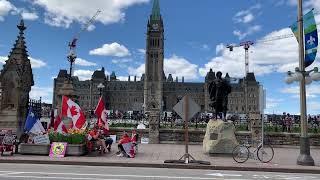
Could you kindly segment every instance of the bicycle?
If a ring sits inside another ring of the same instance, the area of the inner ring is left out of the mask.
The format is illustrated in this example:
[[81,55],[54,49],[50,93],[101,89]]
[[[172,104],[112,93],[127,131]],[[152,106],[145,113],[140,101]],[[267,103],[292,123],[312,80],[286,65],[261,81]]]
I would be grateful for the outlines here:
[[248,143],[238,145],[234,148],[232,153],[233,157],[234,160],[238,163],[242,163],[246,162],[249,158],[251,159],[258,160],[261,162],[266,163],[270,162],[273,159],[274,155],[274,151],[271,145],[262,145],[261,141],[257,141],[259,142],[257,148],[256,147],[252,153],[250,150],[253,146],[247,142]]

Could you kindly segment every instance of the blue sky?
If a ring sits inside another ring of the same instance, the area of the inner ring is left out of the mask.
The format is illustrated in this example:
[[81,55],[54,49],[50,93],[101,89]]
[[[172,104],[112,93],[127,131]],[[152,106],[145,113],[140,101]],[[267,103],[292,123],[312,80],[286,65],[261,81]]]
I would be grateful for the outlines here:
[[[125,80],[130,75],[140,76],[144,70],[144,57],[146,24],[152,8],[152,0],[79,0],[0,0],[0,65],[4,61],[11,49],[18,33],[17,25],[21,17],[25,18],[27,47],[32,61],[35,83],[30,96],[38,99],[40,95],[46,102],[51,102],[52,98],[53,77],[57,76],[59,69],[68,69],[68,63],[66,57],[68,50],[67,44],[89,18],[94,15],[98,8],[102,11],[95,22],[94,26],[90,26],[89,31],[82,33],[78,43],[77,54],[79,58],[75,67],[75,74],[82,79],[88,79],[94,70],[105,67],[108,74],[115,71],[119,79]],[[295,20],[297,11],[296,0],[222,0],[160,0],[161,13],[165,23],[165,74],[171,73],[180,78],[184,76],[187,81],[196,82],[203,82],[206,73],[211,67],[216,71],[220,70],[224,73],[228,72],[231,76],[241,78],[244,74],[244,49],[236,48],[233,52],[229,52],[225,47],[228,43],[238,43],[248,40],[256,41],[266,38],[271,38],[282,35],[291,34],[289,27]],[[297,66],[298,58],[298,46],[295,38],[288,38],[264,43],[257,43],[250,50],[250,71],[255,72],[257,78],[267,91],[267,113],[281,113],[285,111],[296,115],[299,111],[298,84],[288,85],[284,83],[285,72]],[[315,114],[320,114],[319,82],[314,82],[307,87],[308,101],[308,113]],[[316,13],[320,12],[320,0],[304,0],[304,7],[305,13],[314,6]],[[320,17],[317,13],[316,20],[320,24]],[[319,66],[318,61],[312,66]]]

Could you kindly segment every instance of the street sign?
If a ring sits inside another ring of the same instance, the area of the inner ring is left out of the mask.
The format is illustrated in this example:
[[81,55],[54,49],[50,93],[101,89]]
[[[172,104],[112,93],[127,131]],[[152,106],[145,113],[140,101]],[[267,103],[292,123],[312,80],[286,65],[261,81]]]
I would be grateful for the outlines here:
[[[184,119],[185,123],[184,129],[185,133],[185,154],[178,160],[165,160],[164,163],[183,163],[187,164],[192,163],[197,163],[206,165],[210,165],[210,162],[204,161],[200,161],[196,160],[189,154],[188,149],[189,140],[188,125],[188,121],[197,113],[201,110],[201,109],[197,103],[191,98],[190,98],[188,94],[185,96],[184,96],[182,100],[173,107],[174,111]],[[192,160],[189,159],[191,158]]]
[[[184,96],[182,100],[179,101],[173,108],[176,113],[183,119],[185,118],[185,113],[188,112],[188,120],[189,120],[197,113],[201,110],[200,106],[189,96]],[[188,109],[185,109],[185,106],[186,98],[188,98]]]

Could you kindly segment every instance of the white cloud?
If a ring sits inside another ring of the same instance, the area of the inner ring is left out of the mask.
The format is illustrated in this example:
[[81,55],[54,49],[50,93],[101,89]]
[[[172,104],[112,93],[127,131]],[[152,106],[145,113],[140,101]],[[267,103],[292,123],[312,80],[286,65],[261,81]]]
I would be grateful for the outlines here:
[[186,81],[187,80],[191,80],[199,78],[198,77],[198,65],[190,63],[188,60],[182,57],[176,56],[178,55],[174,55],[169,58],[165,58],[164,61],[164,70],[166,75],[170,74],[174,77],[178,76],[180,78],[184,77]]
[[138,49],[138,52],[143,55],[147,54],[146,53],[146,50],[144,49]]
[[145,64],[141,64],[140,66],[136,68],[130,67],[128,67],[128,73],[129,75],[133,75],[134,77],[134,75],[141,76],[145,73]]
[[[47,64],[43,61],[39,59],[34,59],[36,58],[29,57],[31,64],[32,68],[39,68],[47,66]],[[4,56],[0,56],[0,63],[5,64],[5,61],[8,60],[8,57]]]
[[[294,36],[290,38],[280,39],[262,43],[261,41],[257,43],[250,47],[249,52],[249,69],[257,75],[261,75],[268,74],[276,72],[283,73],[289,71],[293,71],[298,65],[298,44]],[[209,62],[199,69],[201,76],[205,76],[211,67],[215,71],[229,72],[230,75],[234,77],[243,77],[245,73],[245,52],[243,47],[234,48],[232,52],[227,49],[222,50],[220,43],[218,46],[217,44],[217,49],[221,50],[219,55],[212,58]],[[263,40],[270,39],[284,35],[292,34],[291,29],[289,28],[285,28],[278,31],[272,32],[262,38]],[[311,66],[307,68],[310,69],[316,66],[320,66],[319,57],[318,57],[316,62]],[[278,80],[283,82],[282,78]]]
[[[318,102],[313,101],[313,102],[308,103],[307,106],[308,104],[308,109],[310,109],[312,111],[319,111],[320,109],[320,103]],[[318,113],[319,115],[319,112]]]
[[21,15],[24,20],[35,20],[39,18],[39,17],[36,12],[30,12],[23,10],[25,11],[22,11]]
[[86,80],[90,80],[93,73],[93,71],[87,70],[75,70],[74,72],[74,76],[76,76],[80,79],[79,80],[83,81]]
[[259,25],[256,25],[249,27],[246,32],[242,32],[239,30],[235,30],[234,29],[233,34],[239,38],[239,40],[241,40],[248,36],[249,35],[253,34],[260,31],[261,30],[261,26]]
[[43,61],[39,59],[34,59],[36,58],[29,57],[29,60],[30,58],[32,68],[39,68],[47,66],[47,64]]
[[217,55],[222,52],[224,52],[222,51],[226,48],[224,44],[220,43],[220,44],[216,46],[216,55]]
[[96,20],[106,25],[108,24],[120,22],[125,20],[125,14],[124,10],[133,5],[145,3],[149,2],[149,0],[90,0],[89,4],[87,0],[76,0],[78,1],[71,0],[67,1],[55,0],[31,0],[32,3],[41,7],[45,9],[45,23],[49,24],[49,25],[68,28],[72,22],[78,22],[82,24],[89,20],[96,12],[99,8],[102,11]]
[[[319,96],[320,94],[320,90],[319,92],[320,86],[320,85],[316,84],[312,84],[306,87],[306,96],[309,98],[315,98]],[[300,93],[300,89],[298,85],[294,86],[293,86],[281,89],[280,92],[286,94],[291,94],[292,96],[292,97],[296,98],[300,98],[299,93]]]
[[267,98],[266,101],[266,108],[269,109],[277,108],[280,104],[280,103],[284,101],[283,99],[277,99],[271,98]]
[[1,56],[0,57],[0,62],[1,64],[5,64],[5,62],[8,58],[9,57]]
[[95,49],[90,51],[89,54],[92,55],[108,56],[123,57],[130,56],[131,54],[127,48],[123,45],[120,44],[116,42],[115,42],[111,44],[105,44],[100,48]]
[[244,23],[246,24],[251,22],[255,19],[255,15],[253,13],[257,12],[258,14],[258,10],[261,9],[261,5],[259,4],[255,4],[257,5],[252,6],[246,10],[243,10],[236,13],[233,18],[234,22],[239,23]]
[[[174,55],[169,58],[165,58],[164,61],[164,71],[167,77],[169,75],[167,74],[172,74],[173,77],[177,77],[181,78],[184,77],[186,81],[187,80],[193,80],[198,78],[198,69],[197,71],[198,66],[195,64],[190,63],[188,60],[182,57],[176,56],[178,55]],[[130,75],[134,75],[141,76],[144,72],[145,74],[145,64],[141,64],[140,66],[136,68],[130,67],[128,68],[128,72]]]
[[113,59],[112,62],[114,64],[119,64],[128,63],[133,61],[133,59]]
[[15,6],[8,1],[6,0],[0,0],[0,21],[4,21],[4,16],[6,16],[9,12],[14,10],[16,9]]
[[42,87],[34,86],[31,88],[30,95],[29,93],[30,97],[30,98],[35,99],[40,99],[41,96],[42,100],[42,101],[48,103],[52,103],[53,88],[51,87]]
[[81,58],[77,58],[75,62],[76,65],[83,66],[97,66],[97,64],[93,62],[90,62],[86,60]]
[[248,23],[254,20],[254,18],[253,14],[250,13],[248,14],[247,15],[243,17],[243,23]]

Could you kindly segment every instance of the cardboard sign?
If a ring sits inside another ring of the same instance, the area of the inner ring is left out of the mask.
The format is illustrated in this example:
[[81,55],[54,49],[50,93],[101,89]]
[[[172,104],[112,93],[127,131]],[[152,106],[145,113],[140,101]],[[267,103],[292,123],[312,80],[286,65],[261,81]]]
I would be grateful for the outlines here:
[[141,137],[141,144],[148,144],[149,142],[149,138],[143,137]]
[[37,144],[50,144],[49,136],[46,134],[44,135],[38,135],[34,137],[33,138],[34,143]]
[[5,135],[3,139],[3,142],[2,143],[6,145],[13,145],[16,139],[16,136],[14,135]]
[[65,156],[67,145],[67,143],[63,142],[53,142],[51,145],[49,156],[49,157],[53,158],[55,157],[59,158],[63,158]]
[[112,138],[114,144],[116,141],[116,135],[110,135],[110,138]]

